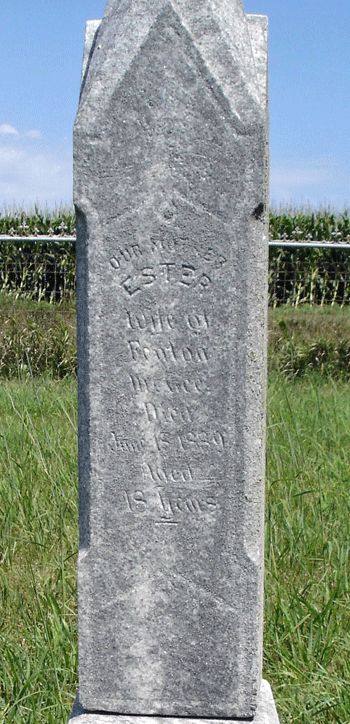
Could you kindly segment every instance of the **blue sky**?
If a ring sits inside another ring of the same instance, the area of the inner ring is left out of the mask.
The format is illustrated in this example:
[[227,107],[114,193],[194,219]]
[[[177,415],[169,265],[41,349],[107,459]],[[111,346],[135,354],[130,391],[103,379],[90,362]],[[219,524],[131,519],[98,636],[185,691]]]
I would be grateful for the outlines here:
[[[347,0],[245,0],[245,12],[269,15],[270,136],[271,148],[271,200],[278,206],[299,205],[328,206],[339,211],[350,207],[350,9]],[[29,207],[36,201],[51,208],[60,203],[70,203],[72,196],[72,130],[78,99],[85,20],[103,17],[105,0],[17,0],[12,3],[2,2],[0,12],[0,207],[13,205]]]

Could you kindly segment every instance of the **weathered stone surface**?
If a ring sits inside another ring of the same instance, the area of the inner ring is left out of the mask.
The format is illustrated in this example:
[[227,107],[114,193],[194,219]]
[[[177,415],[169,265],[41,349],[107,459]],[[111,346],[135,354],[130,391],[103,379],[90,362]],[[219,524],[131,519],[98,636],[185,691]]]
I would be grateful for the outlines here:
[[[158,717],[145,717],[139,716],[135,717],[131,716],[86,713],[81,706],[77,696],[72,712],[69,724],[227,724],[227,720],[211,719],[182,719],[171,717],[164,718]],[[262,680],[258,705],[254,718],[250,720],[252,724],[280,724],[271,689],[267,681]],[[238,720],[230,720],[231,724],[242,724],[242,719]]]
[[79,582],[79,656],[80,700],[85,710],[132,715],[215,718],[252,718],[257,710],[261,678],[267,245],[266,206],[266,21],[246,19],[240,0],[192,1],[136,0],[132,3],[110,0],[100,26],[92,28],[93,52],[86,52],[81,99],[75,126],[75,200],[77,212],[80,527]]

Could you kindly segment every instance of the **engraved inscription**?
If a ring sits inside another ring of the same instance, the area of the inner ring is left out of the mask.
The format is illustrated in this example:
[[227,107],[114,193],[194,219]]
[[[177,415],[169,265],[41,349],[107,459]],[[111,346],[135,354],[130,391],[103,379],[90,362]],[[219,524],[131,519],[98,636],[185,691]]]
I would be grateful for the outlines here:
[[[139,269],[134,268],[125,277],[122,273],[119,284],[129,296],[133,296],[144,289],[157,283],[161,288],[165,289],[171,285],[180,285],[183,289],[198,287],[202,289],[208,288],[212,282],[210,275],[201,269],[191,264],[185,262],[178,264],[170,261],[150,266],[145,266]],[[110,261],[111,266],[115,269],[115,260],[113,257]]]
[[184,515],[191,515],[198,516],[202,513],[215,513],[218,507],[218,502],[215,496],[212,495],[196,493],[195,495],[181,492],[177,493],[166,492],[163,488],[159,488],[158,493],[162,508],[161,520],[166,520],[181,517]]
[[132,492],[124,490],[125,499],[127,506],[128,510],[133,513],[140,513],[145,512],[147,506],[147,502],[145,494],[142,490],[137,490]]
[[165,334],[179,328],[184,324],[186,328],[195,334],[199,334],[209,328],[209,322],[206,310],[187,313],[182,316],[171,313],[165,313],[158,309],[151,313],[142,311],[134,312],[124,308],[127,329],[138,332],[143,331],[152,335]]
[[227,263],[227,258],[222,253],[215,250],[212,245],[202,248],[198,245],[193,243],[193,239],[179,239],[175,236],[169,236],[162,229],[163,233],[155,234],[151,236],[151,251],[154,252],[158,251],[170,253],[178,253],[179,251],[180,244],[190,243],[192,251],[197,255],[202,262],[205,262],[215,270],[220,268]]
[[182,379],[172,379],[166,378],[165,382],[169,391],[173,393],[186,393],[190,394],[195,393],[202,393],[205,388],[205,381],[199,378],[189,379],[184,378]]
[[212,515],[217,513],[219,509],[219,502],[216,495],[207,490],[193,492],[185,489],[174,491],[165,490],[161,485],[155,489],[146,491],[141,489],[133,490],[126,490],[122,491],[121,502],[124,512],[132,513],[134,516],[143,515],[149,512],[154,518],[154,523],[158,523],[175,521],[179,522],[184,519],[189,518],[198,518],[206,514]]
[[[118,247],[109,261],[110,265],[114,271],[118,272],[128,267],[137,265],[140,271],[144,269],[158,269],[160,274],[165,274],[169,281],[172,270],[179,274],[179,283],[188,284],[200,266],[205,265],[208,269],[216,270],[221,268],[227,263],[227,259],[222,253],[217,251],[213,246],[201,247],[197,244],[193,244],[193,239],[190,240],[192,254],[197,257],[196,264],[190,263],[183,258],[182,263],[176,263],[170,258],[176,254],[177,258],[183,253],[189,241],[188,239],[180,239],[173,235],[169,235],[168,229],[160,228],[158,232],[142,240],[142,244],[137,242],[123,245]],[[168,260],[156,265],[149,265],[147,261],[164,252],[169,255]]]
[[164,314],[158,309],[151,313],[139,311],[136,313],[126,309],[124,311],[126,318],[127,328],[134,331],[145,331],[152,335],[157,334],[166,333],[175,328],[176,324],[175,314],[169,313]]
[[154,482],[158,484],[171,483],[191,483],[193,480],[193,474],[189,463],[181,468],[163,468],[156,464],[147,462],[143,464],[143,470],[145,478],[149,478]]
[[129,439],[123,438],[119,436],[113,431],[111,432],[113,443],[113,447],[119,452],[128,453],[132,453],[139,452],[143,451],[145,446],[145,442],[143,438],[137,439]]
[[153,378],[147,378],[138,374],[134,373],[128,375],[130,380],[131,386],[133,390],[136,394],[159,392],[164,391],[172,393],[184,393],[189,395],[196,394],[200,394],[206,389],[205,380],[198,378],[188,379],[190,378],[166,377],[161,380],[156,380]]
[[148,421],[151,422],[155,422],[155,421],[164,423],[181,422],[185,423],[189,422],[193,422],[191,411],[187,406],[183,405],[177,408],[173,408],[168,406],[163,403],[159,404],[155,404],[149,401],[144,403],[143,407]]
[[166,346],[152,348],[146,345],[138,339],[128,340],[129,353],[133,362],[153,362],[157,360],[164,366],[170,365],[195,364],[206,364],[208,360],[208,352],[206,348],[202,347],[197,347],[193,345],[177,348],[173,342],[169,342]]
[[161,431],[156,437],[156,444],[159,452],[172,450],[179,451],[190,451],[194,452],[198,451],[202,452],[206,451],[223,453],[225,449],[225,438],[222,432],[218,431],[211,432],[206,430],[200,431],[182,431],[175,434],[165,431]]
[[118,270],[124,265],[143,256],[143,253],[138,243],[132,243],[134,244],[124,246],[119,248],[114,256],[110,259],[110,263],[113,269]]

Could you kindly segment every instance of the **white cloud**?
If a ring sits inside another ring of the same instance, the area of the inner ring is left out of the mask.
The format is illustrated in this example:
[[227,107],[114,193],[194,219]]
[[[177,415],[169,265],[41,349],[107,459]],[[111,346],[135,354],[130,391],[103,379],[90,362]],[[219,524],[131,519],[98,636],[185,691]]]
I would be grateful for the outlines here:
[[338,159],[322,157],[324,158],[299,161],[293,160],[271,165],[270,186],[270,194],[273,205],[292,206],[298,207],[309,206],[316,208],[326,207],[330,206],[336,210],[342,211],[347,204],[349,207],[350,189],[350,176],[347,167],[342,167]]
[[42,139],[42,134],[40,130],[33,129],[26,132],[25,132],[24,136],[29,138],[36,139]]
[[25,147],[3,146],[0,149],[0,204],[11,205],[14,201],[17,205],[30,206],[38,200],[43,206],[47,202],[50,206],[62,202],[71,202],[72,194],[72,164],[70,153],[67,149],[62,149],[62,156],[57,152],[46,150],[34,150],[33,146]]
[[296,168],[275,167],[271,169],[271,184],[287,185],[290,188],[303,186],[307,186],[311,184],[317,184],[324,183],[326,176],[324,169],[306,167]]
[[31,129],[21,134],[16,128],[9,124],[0,124],[0,134],[5,135],[12,136],[16,136],[19,138],[28,138],[40,140],[42,139],[42,132],[38,129]]
[[17,129],[12,126],[8,124],[1,124],[0,127],[0,133],[5,135],[19,135],[19,133]]

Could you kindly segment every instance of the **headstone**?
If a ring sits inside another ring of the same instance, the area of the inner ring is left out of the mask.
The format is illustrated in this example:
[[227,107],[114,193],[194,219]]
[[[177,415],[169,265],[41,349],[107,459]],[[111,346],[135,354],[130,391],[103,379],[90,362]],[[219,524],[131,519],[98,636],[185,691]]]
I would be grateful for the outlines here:
[[261,681],[262,633],[267,271],[267,18],[246,16],[240,0],[109,0],[102,22],[87,25],[81,96],[75,127],[74,193],[77,215],[80,549],[78,567],[79,617],[79,695],[70,720],[78,724],[132,724],[158,717],[246,720],[276,724],[278,720],[269,685]]

